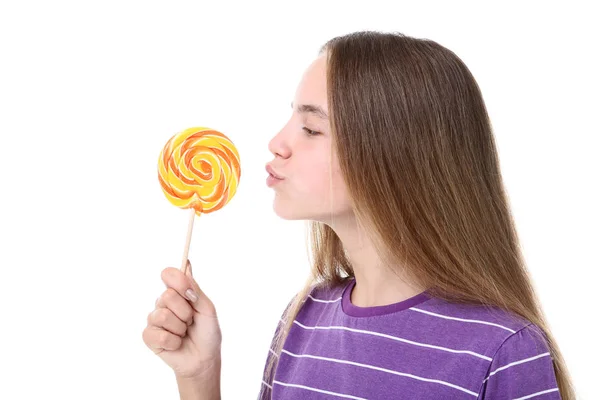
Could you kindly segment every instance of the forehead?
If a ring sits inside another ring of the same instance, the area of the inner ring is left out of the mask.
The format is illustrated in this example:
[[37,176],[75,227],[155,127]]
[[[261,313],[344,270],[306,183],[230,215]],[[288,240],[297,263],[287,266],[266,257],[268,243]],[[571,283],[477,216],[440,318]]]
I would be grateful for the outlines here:
[[314,60],[305,71],[297,88],[295,97],[294,104],[312,104],[317,105],[324,109],[327,113],[327,95],[326,72],[326,54],[323,54]]

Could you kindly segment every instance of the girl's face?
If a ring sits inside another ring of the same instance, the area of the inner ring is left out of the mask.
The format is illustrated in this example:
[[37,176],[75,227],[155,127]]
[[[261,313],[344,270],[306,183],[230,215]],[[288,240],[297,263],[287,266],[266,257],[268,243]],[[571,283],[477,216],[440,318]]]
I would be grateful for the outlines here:
[[[305,72],[297,89],[292,105],[293,111],[290,119],[277,135],[269,142],[269,149],[275,158],[266,166],[271,171],[266,183],[275,191],[274,208],[275,213],[282,218],[293,220],[313,220],[331,224],[333,218],[340,218],[352,212],[346,189],[339,168],[337,156],[332,148],[332,138],[328,118],[326,72],[326,53],[316,59]],[[274,179],[274,175],[283,179]]]

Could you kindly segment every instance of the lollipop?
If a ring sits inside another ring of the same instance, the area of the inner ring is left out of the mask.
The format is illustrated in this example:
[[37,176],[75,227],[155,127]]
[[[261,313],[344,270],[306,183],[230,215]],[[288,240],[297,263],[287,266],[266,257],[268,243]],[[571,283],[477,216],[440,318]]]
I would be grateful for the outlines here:
[[163,193],[172,204],[183,209],[190,209],[190,217],[186,242],[181,270],[185,271],[187,263],[189,248],[195,215],[207,214],[218,210],[225,206],[236,193],[241,174],[239,154],[232,142],[224,134],[206,127],[193,127],[176,134],[166,143],[160,154],[158,162],[158,177]]

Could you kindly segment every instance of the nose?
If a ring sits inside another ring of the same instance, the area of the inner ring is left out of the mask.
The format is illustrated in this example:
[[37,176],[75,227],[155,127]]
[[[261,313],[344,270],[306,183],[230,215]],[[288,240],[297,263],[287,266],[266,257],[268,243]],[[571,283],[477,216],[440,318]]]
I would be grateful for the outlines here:
[[291,150],[289,145],[286,139],[285,132],[284,134],[285,128],[277,134],[272,138],[268,145],[269,151],[276,157],[280,157],[286,159],[291,156]]

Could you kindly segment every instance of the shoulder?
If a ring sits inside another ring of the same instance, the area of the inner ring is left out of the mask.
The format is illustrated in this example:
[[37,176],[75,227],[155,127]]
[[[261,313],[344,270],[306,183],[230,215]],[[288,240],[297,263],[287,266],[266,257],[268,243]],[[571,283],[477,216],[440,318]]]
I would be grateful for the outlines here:
[[444,332],[444,340],[457,346],[474,350],[488,361],[482,376],[480,395],[481,399],[495,398],[493,399],[518,398],[544,392],[549,400],[557,397],[558,391],[551,352],[547,339],[542,329],[530,321],[511,312],[496,307],[480,305],[451,303],[435,298],[411,309],[419,315],[413,318],[420,321],[427,317],[428,326],[434,331]]
[[478,304],[455,303],[436,298],[432,298],[412,308],[414,320],[427,326],[434,331],[445,332],[446,336],[454,337],[455,340],[466,345],[466,342],[476,342],[478,348],[488,355],[494,354],[507,339],[524,329],[528,332],[534,329],[530,321],[509,311],[504,310],[498,307]]
[[527,376],[528,381],[536,373],[530,372],[534,370],[541,375],[546,375],[547,380],[554,377],[552,354],[547,339],[541,328],[532,323],[529,323],[514,333],[509,336],[497,346],[497,349],[493,355],[486,381],[498,374],[502,375],[497,378],[501,381],[516,381],[521,376]]
[[532,323],[529,323],[508,337],[499,345],[497,350],[493,357],[495,361],[513,361],[515,360],[501,359],[512,353],[517,353],[525,357],[538,357],[538,358],[546,356],[550,357],[550,350],[546,336],[538,326]]
[[527,398],[536,397],[543,394],[545,399],[561,399],[560,395],[550,348],[543,332],[538,326],[530,323],[511,335],[501,343],[494,355],[480,391],[480,399]]

